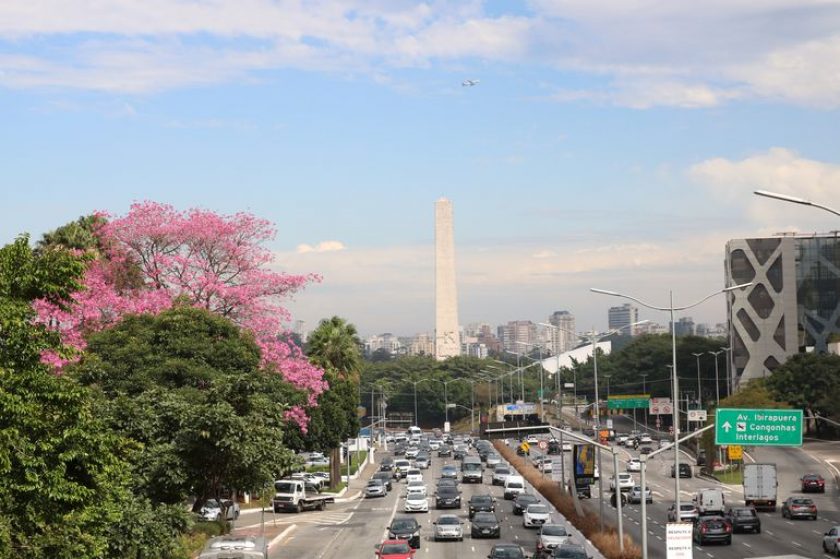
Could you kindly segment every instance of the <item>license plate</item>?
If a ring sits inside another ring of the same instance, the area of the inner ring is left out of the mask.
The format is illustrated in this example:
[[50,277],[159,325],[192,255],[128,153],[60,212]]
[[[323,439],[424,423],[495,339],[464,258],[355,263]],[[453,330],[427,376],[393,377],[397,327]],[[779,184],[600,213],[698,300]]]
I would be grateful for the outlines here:
[[483,529],[482,528],[481,533],[485,534],[489,534],[490,532],[490,530],[488,529]]

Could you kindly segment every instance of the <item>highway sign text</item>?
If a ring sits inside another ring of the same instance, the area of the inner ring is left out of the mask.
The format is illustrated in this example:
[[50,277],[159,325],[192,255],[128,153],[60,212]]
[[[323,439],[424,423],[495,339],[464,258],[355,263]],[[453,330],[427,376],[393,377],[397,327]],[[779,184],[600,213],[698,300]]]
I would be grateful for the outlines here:
[[802,432],[803,414],[802,410],[766,409],[724,409],[716,409],[715,444],[720,445],[783,446],[802,446]]

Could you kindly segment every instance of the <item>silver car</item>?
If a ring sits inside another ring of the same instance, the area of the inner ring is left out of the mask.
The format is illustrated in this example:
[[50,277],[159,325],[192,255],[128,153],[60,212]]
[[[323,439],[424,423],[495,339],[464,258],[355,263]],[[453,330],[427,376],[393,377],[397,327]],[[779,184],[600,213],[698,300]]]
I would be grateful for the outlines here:
[[367,482],[364,495],[365,494],[365,498],[384,497],[387,495],[387,489],[381,479],[372,479]]
[[203,520],[213,521],[222,519],[222,505],[226,506],[226,520],[235,520],[239,518],[240,512],[240,504],[229,500],[222,500],[221,504],[215,499],[210,499],[205,502],[199,513]]
[[511,476],[511,471],[509,467],[500,465],[495,468],[492,478],[492,485],[504,485],[505,481],[510,474]]
[[[641,503],[641,486],[634,486],[629,493],[627,501],[630,503]],[[646,502],[651,504],[653,501],[652,493],[650,488],[646,486],[645,490]]]
[[451,514],[443,514],[434,523],[434,541],[447,540],[452,540],[463,541],[463,528],[462,523],[458,516]]
[[501,463],[501,458],[498,454],[492,453],[488,454],[485,462],[488,468],[494,468]]
[[237,536],[227,535],[210,539],[197,559],[224,559],[232,556],[239,557],[243,559],[264,559],[267,555],[267,544],[264,537],[250,536]]
[[570,541],[570,535],[564,524],[558,524],[548,523],[541,526],[537,542],[535,559],[539,559],[542,557],[549,557],[555,548]]
[[697,508],[692,503],[681,503],[680,508],[679,515],[677,515],[675,504],[671,504],[668,510],[668,522],[696,522],[699,515]]

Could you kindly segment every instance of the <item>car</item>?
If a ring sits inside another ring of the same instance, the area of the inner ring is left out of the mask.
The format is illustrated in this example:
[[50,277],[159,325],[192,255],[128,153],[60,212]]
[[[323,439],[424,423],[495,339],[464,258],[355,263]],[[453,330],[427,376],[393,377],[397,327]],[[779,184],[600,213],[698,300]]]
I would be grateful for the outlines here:
[[501,458],[499,454],[495,453],[488,453],[485,460],[486,465],[490,468],[494,468],[501,463]]
[[679,515],[677,515],[676,509],[676,505],[672,503],[668,510],[668,522],[684,522],[682,521],[696,522],[699,515],[698,511],[694,504],[691,503],[681,502]]
[[639,443],[642,444],[651,444],[654,442],[651,436],[647,433],[643,433],[639,438]]
[[241,512],[239,503],[233,501],[228,499],[222,499],[220,502],[215,499],[208,499],[200,509],[199,514],[203,520],[212,521],[222,520],[223,511],[222,508],[225,507],[225,520],[235,520],[239,518]]
[[699,518],[695,524],[693,530],[693,538],[696,543],[701,546],[709,542],[722,543],[725,545],[731,545],[732,541],[732,527],[728,520],[721,516],[705,516]]
[[526,440],[530,446],[531,443],[532,444],[538,444],[539,440],[537,436],[532,434],[528,435]]
[[293,479],[302,480],[306,483],[314,486],[319,493],[323,489],[327,482],[324,478],[308,472],[298,472],[292,474],[291,477]]
[[394,457],[395,456],[404,456],[407,448],[405,444],[396,444],[393,450]]
[[415,466],[419,469],[428,469],[430,466],[430,459],[426,456],[418,456],[415,460]]
[[366,487],[364,491],[365,498],[384,497],[387,495],[387,489],[385,485],[381,479],[375,479],[371,478],[367,483]]
[[[635,481],[632,475],[628,473],[618,473],[618,485],[620,491],[631,491],[635,484]],[[616,479],[611,477],[610,484],[610,491],[616,491],[615,483],[616,485]]]
[[216,537],[209,539],[197,559],[216,559],[222,557],[230,557],[232,550],[236,557],[243,559],[264,559],[267,555],[267,543],[265,538],[261,536],[245,535],[228,535]]
[[806,474],[801,479],[801,492],[814,492],[825,493],[825,480],[821,475],[815,474]]
[[413,559],[415,555],[415,550],[407,540],[386,540],[377,546],[375,554],[378,559]]
[[[627,503],[641,503],[642,495],[641,486],[634,486],[630,491],[628,496]],[[645,488],[646,503],[653,503],[653,498],[652,493],[650,487]]]
[[552,555],[552,559],[591,559],[591,556],[587,554],[585,547],[583,545],[572,543],[566,543],[555,549]]
[[524,549],[520,546],[516,544],[504,543],[506,544],[498,544],[494,545],[487,557],[489,559],[527,559]]
[[392,484],[392,475],[387,472],[378,472],[373,475],[371,479],[378,479],[382,481],[387,491],[391,491],[393,487]]
[[554,549],[570,541],[571,535],[563,524],[545,523],[539,529],[536,545],[536,552],[533,559],[541,559],[550,556]]
[[840,557],[840,526],[835,525],[825,532],[823,536],[822,545],[823,550],[827,553],[830,553],[836,556]]
[[413,468],[408,470],[405,477],[407,482],[418,481],[423,481],[423,476],[419,469]]
[[458,470],[456,466],[450,464],[446,464],[441,469],[441,478],[457,479],[458,475]]
[[733,532],[745,531],[749,531],[757,533],[761,533],[761,521],[754,507],[730,507],[725,511],[725,516],[732,526]]
[[420,452],[419,448],[415,446],[416,447],[409,447],[405,450],[405,454],[404,452],[406,458],[416,458],[419,452]]
[[415,518],[409,517],[397,517],[393,519],[388,527],[388,539],[392,539],[406,540],[412,548],[417,549],[420,545],[420,533],[421,529],[420,525]]
[[627,472],[641,472],[641,460],[634,458],[628,461],[626,469]]
[[425,495],[415,494],[407,494],[404,503],[404,512],[429,512],[429,507],[428,500]]
[[471,520],[475,514],[479,512],[495,512],[495,499],[489,494],[480,494],[471,496],[468,502],[468,515]]
[[482,538],[500,538],[500,523],[494,512],[477,512],[471,519],[471,536],[473,539]]
[[638,438],[636,437],[629,437],[624,441],[623,445],[628,448],[633,448],[638,446],[639,442]]
[[413,495],[421,496],[425,498],[427,495],[427,488],[425,484],[421,481],[415,481],[417,480],[408,482],[406,489],[406,496]]
[[522,515],[527,507],[532,504],[538,503],[539,499],[535,496],[531,494],[523,493],[517,496],[514,500],[512,512],[516,515]]
[[526,528],[534,528],[539,527],[551,520],[551,514],[549,508],[544,504],[536,503],[528,506],[523,513],[523,526]]
[[438,439],[431,439],[429,442],[429,446],[431,450],[435,451],[442,447],[443,445],[443,441]]
[[381,462],[379,467],[379,471],[386,472],[392,472],[394,468],[394,460],[390,457],[385,457]]
[[808,518],[816,521],[818,513],[816,505],[812,499],[803,497],[791,496],[786,499],[782,505],[781,509],[782,517],[786,517],[791,519],[798,518]]
[[[679,467],[679,472],[680,478],[692,478],[692,472],[691,467],[688,463],[680,462]],[[673,479],[675,476],[675,467],[676,466],[672,465],[670,474]]]
[[503,486],[507,477],[513,473],[509,467],[500,465],[496,467],[493,473],[492,480],[492,485],[501,485]]
[[619,445],[623,445],[629,437],[629,435],[625,434],[617,434],[615,438],[615,442]]
[[398,480],[406,476],[411,466],[409,461],[404,459],[397,459],[394,463],[394,470],[393,477]]
[[459,491],[454,487],[445,486],[441,487],[439,486],[436,492],[435,499],[436,508],[440,509],[445,508],[461,508],[461,496]]
[[446,514],[438,517],[433,523],[434,529],[433,537],[434,541],[449,540],[463,541],[463,528],[462,523],[459,517],[453,514]]
[[535,463],[536,468],[543,473],[552,473],[553,469],[553,461],[545,456],[543,459]]
[[622,507],[626,505],[628,501],[628,497],[627,496],[629,492],[622,491],[618,492],[612,491],[610,498],[610,503],[612,507],[617,507],[618,496],[620,495],[621,505]]
[[525,492],[525,486],[524,477],[517,475],[508,475],[505,480],[504,486],[503,497],[507,500],[514,499],[517,495]]
[[452,456],[452,448],[447,445],[443,445],[438,448],[437,453],[438,457],[448,457]]
[[650,454],[655,450],[651,447],[649,446],[644,446],[639,449],[639,453],[642,454],[646,455]]
[[437,488],[446,487],[458,488],[459,486],[457,478],[440,478],[437,482]]

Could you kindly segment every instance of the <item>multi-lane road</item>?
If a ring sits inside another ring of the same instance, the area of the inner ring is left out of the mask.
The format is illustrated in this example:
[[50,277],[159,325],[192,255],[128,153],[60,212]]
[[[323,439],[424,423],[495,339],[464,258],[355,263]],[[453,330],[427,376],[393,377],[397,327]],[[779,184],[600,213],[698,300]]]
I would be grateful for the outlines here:
[[[732,546],[711,545],[695,546],[695,558],[728,559],[790,555],[805,557],[825,557],[821,547],[822,535],[833,526],[840,526],[840,507],[838,503],[838,489],[834,481],[835,465],[825,462],[834,452],[830,443],[820,443],[804,448],[765,448],[752,451],[747,460],[776,463],[779,482],[778,495],[780,504],[788,495],[799,494],[799,478],[805,473],[820,473],[826,480],[826,494],[809,494],[817,504],[820,518],[816,521],[782,519],[780,511],[769,513],[761,512],[762,533],[734,534]],[[511,514],[512,502],[503,500],[501,487],[490,486],[491,470],[485,472],[485,484],[462,484],[462,505],[460,509],[435,510],[433,495],[443,464],[460,463],[450,458],[438,458],[434,452],[431,468],[423,471],[430,497],[430,512],[412,514],[423,525],[421,545],[417,552],[417,558],[485,558],[495,543],[510,542],[522,545],[529,554],[534,552],[536,532],[522,527],[522,517]],[[395,516],[402,516],[404,483],[394,483],[394,488],[385,498],[371,499],[361,498],[329,506],[328,510],[289,514],[266,514],[269,536],[282,535],[271,549],[271,558],[330,559],[370,559],[374,554],[374,547],[386,537],[387,527]],[[655,501],[647,506],[649,554],[650,559],[665,559],[665,530],[668,506],[673,502],[674,480],[669,476],[674,458],[669,452],[649,460],[647,479]],[[501,540],[473,539],[469,536],[470,525],[467,516],[467,502],[472,495],[488,493],[497,498],[497,513],[502,524]],[[741,487],[721,484],[714,480],[697,476],[680,480],[681,501],[688,502],[700,488],[717,487],[722,488],[728,505],[744,504]],[[436,542],[432,541],[433,522],[439,515],[453,512],[462,518],[465,537],[463,542]],[[623,509],[623,526],[638,544],[641,540],[640,504],[627,504]],[[602,461],[602,479],[605,484],[604,497],[609,498],[609,480],[613,471],[611,455],[604,453]],[[560,460],[564,458],[567,476],[571,472],[570,453],[555,456],[552,477],[560,481]],[[259,518],[258,514],[243,515],[236,527],[254,530]],[[639,455],[632,449],[620,449],[619,471],[624,471],[628,460]],[[584,504],[598,512],[598,484],[592,487],[592,499]],[[607,501],[604,506],[606,523],[615,524],[615,510]],[[566,522],[556,511],[554,521]],[[539,450],[531,452],[531,460],[539,456]],[[632,473],[637,482],[640,474]]]

